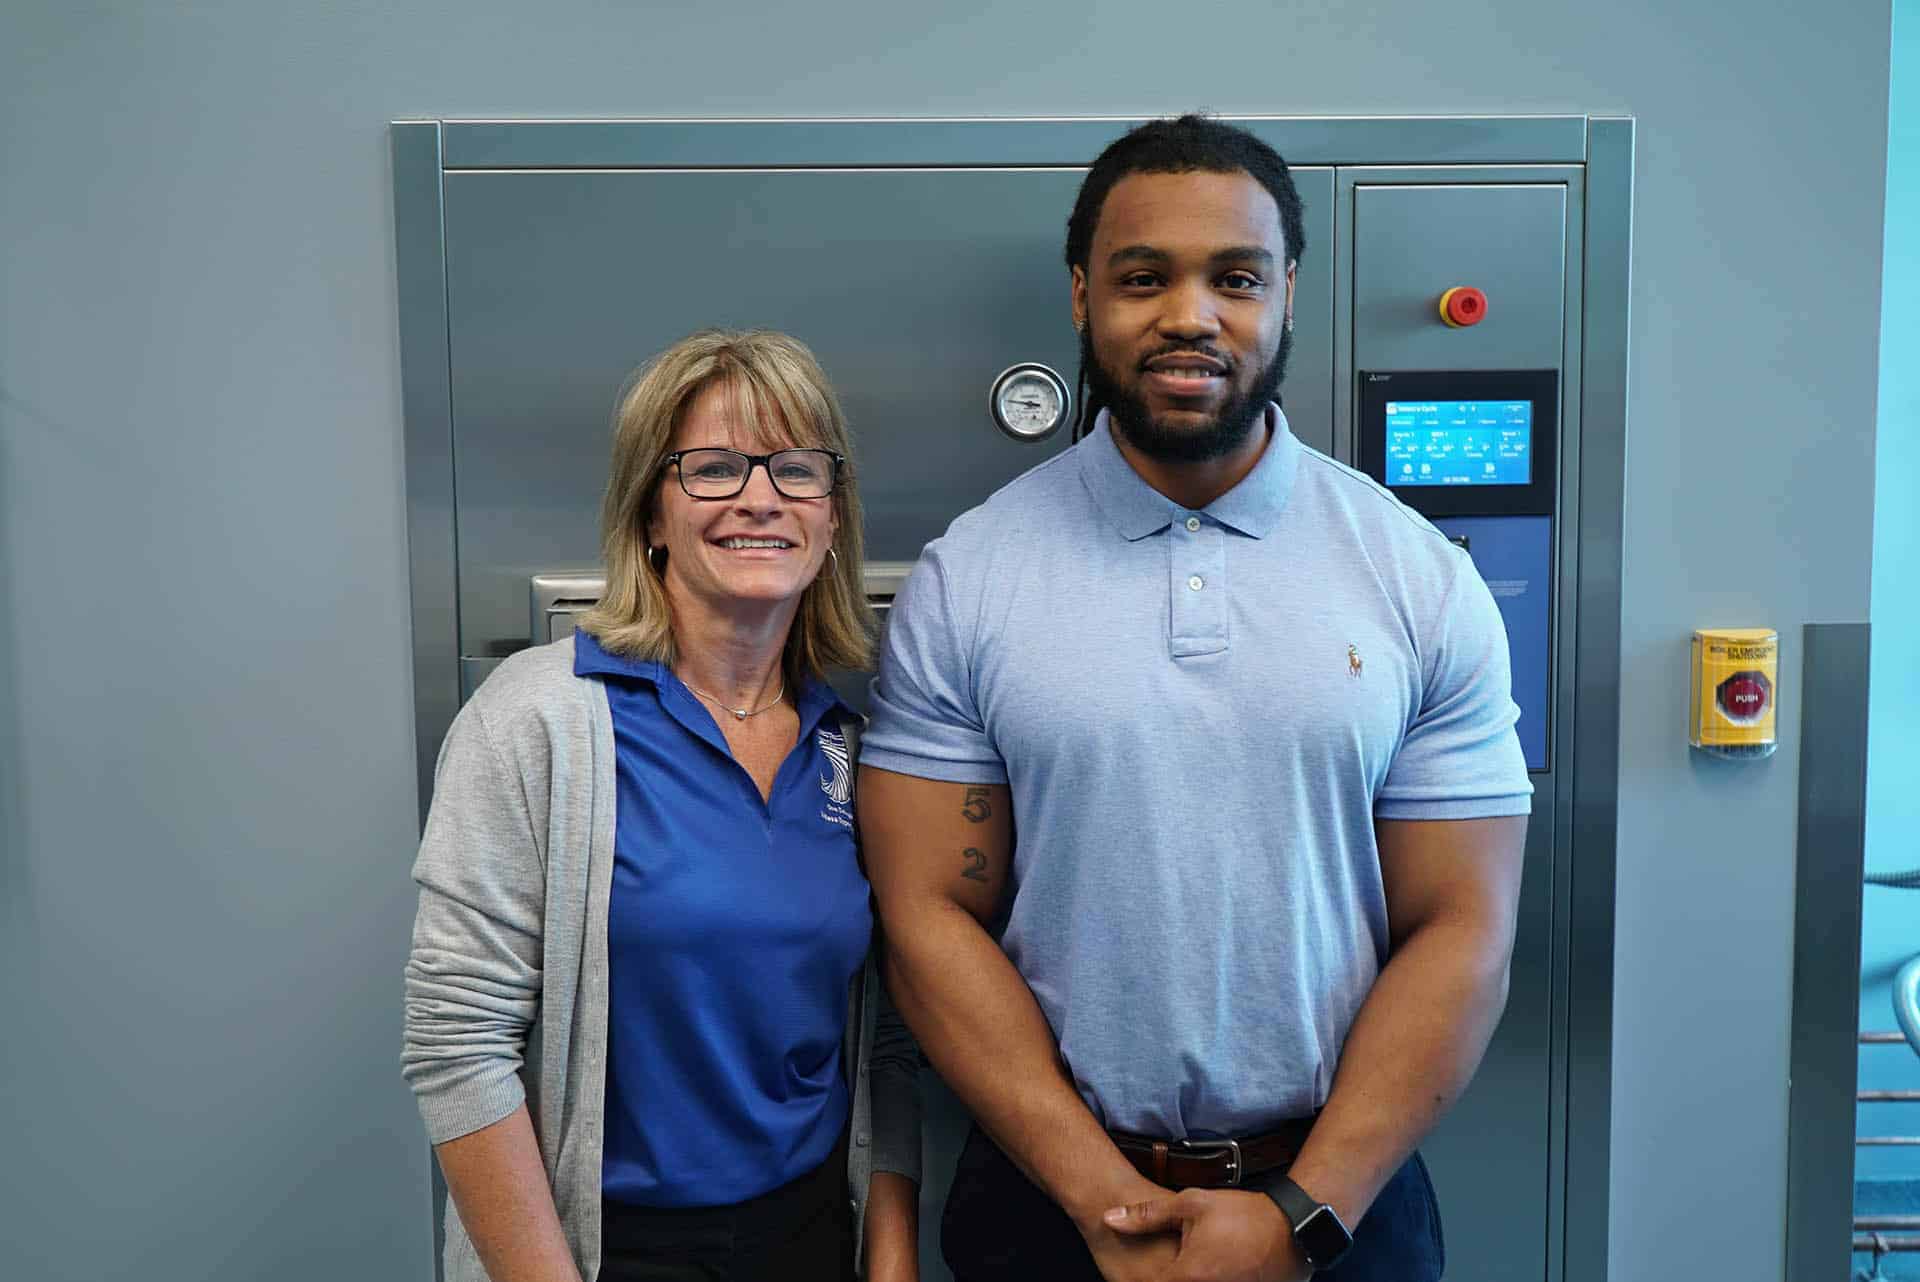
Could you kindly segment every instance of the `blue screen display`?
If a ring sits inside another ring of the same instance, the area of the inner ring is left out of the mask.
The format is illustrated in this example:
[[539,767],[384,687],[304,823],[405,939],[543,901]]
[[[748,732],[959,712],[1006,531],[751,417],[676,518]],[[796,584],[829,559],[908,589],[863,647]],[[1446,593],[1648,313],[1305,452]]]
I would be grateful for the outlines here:
[[1525,485],[1532,481],[1531,460],[1532,401],[1388,401],[1386,407],[1386,482],[1392,486]]

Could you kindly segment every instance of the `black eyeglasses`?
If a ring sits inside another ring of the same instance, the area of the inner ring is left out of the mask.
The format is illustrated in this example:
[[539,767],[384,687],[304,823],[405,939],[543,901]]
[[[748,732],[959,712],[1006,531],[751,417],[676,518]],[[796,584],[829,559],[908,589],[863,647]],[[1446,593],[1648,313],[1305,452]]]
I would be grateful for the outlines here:
[[763,466],[776,491],[789,499],[816,499],[828,496],[836,487],[845,457],[825,450],[808,448],[785,449],[768,454],[751,455],[724,448],[701,448],[670,453],[663,461],[674,466],[682,489],[688,496],[699,499],[730,499],[743,491],[754,466]]

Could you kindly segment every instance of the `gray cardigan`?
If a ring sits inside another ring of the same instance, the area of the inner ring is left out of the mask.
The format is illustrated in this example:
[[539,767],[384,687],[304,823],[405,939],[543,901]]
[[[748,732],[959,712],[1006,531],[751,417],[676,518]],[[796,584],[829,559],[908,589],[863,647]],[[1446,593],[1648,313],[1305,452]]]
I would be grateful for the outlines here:
[[[600,1265],[602,1144],[608,999],[607,921],[615,836],[616,769],[610,710],[601,681],[574,675],[572,638],[517,653],[501,664],[456,716],[440,754],[431,809],[413,875],[421,894],[405,979],[405,1035],[402,1064],[434,1145],[476,1131],[528,1106],[563,1229],[585,1282],[594,1282]],[[853,1070],[848,1177],[859,1256],[869,1180],[880,1169],[920,1179],[917,1049],[888,1001],[870,959],[851,987],[845,1063]],[[446,1282],[484,1282],[486,1275],[450,1199],[446,1211]]]

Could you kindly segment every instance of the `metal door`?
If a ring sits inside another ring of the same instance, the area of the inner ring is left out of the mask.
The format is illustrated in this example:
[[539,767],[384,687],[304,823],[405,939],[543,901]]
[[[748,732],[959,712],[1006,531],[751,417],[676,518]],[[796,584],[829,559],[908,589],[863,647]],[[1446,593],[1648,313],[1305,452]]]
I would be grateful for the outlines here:
[[[1343,387],[1368,371],[1554,370],[1562,378],[1558,422],[1539,425],[1558,436],[1562,500],[1577,493],[1578,369],[1574,368],[1579,322],[1578,227],[1571,216],[1582,175],[1564,166],[1503,170],[1341,170],[1340,189],[1352,228]],[[1552,768],[1531,773],[1535,789],[1506,1011],[1474,1082],[1424,1145],[1447,1228],[1449,1273],[1480,1282],[1532,1282],[1542,1277],[1558,1234],[1554,1119],[1561,1086],[1555,1059],[1566,1004],[1560,966],[1566,941],[1556,925],[1566,887],[1557,805],[1566,743],[1549,751]],[[1572,636],[1572,619],[1547,600],[1541,608],[1560,625],[1526,637],[1547,652],[1528,666],[1544,674],[1545,689],[1515,695],[1558,705],[1553,639]],[[1489,300],[1483,321],[1453,329],[1439,319],[1436,301],[1455,285],[1480,288]],[[1539,563],[1552,563],[1567,512],[1557,511]],[[1552,577],[1563,585],[1574,568],[1564,555]],[[1569,718],[1553,717],[1554,728],[1566,733]]]
[[[1073,382],[1079,354],[1068,316],[1062,230],[1082,173],[1074,169],[895,169],[881,170],[482,171],[448,175],[445,198],[461,650],[471,666],[525,645],[529,576],[597,563],[597,510],[606,472],[611,407],[623,380],[637,363],[693,329],[710,325],[781,328],[811,345],[840,392],[855,436],[870,559],[910,561],[951,519],[1068,443],[1066,430],[1041,443],[1019,443],[993,429],[985,407],[993,377],[1017,361],[1044,361]],[[1331,274],[1326,253],[1303,266],[1288,412],[1307,441],[1324,447],[1329,435]],[[1330,228],[1329,172],[1300,175]]]

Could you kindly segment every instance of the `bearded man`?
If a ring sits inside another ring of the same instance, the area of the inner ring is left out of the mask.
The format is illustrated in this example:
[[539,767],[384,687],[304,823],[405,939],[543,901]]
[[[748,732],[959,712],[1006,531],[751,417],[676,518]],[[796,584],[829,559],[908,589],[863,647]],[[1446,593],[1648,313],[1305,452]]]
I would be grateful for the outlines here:
[[1472,1077],[1504,1005],[1531,787],[1514,730],[1506,637],[1493,599],[1465,553],[1378,484],[1296,441],[1279,406],[1303,236],[1300,201],[1282,158],[1244,129],[1195,116],[1146,124],[1112,144],[1090,168],[1069,222],[1066,255],[1087,396],[1084,440],[997,492],[928,546],[892,609],[862,759],[859,812],[892,993],[923,1049],[975,1117],[944,1215],[943,1252],[959,1281],[1234,1279],[1292,1282],[1324,1269],[1346,1282],[1433,1282],[1444,1266],[1437,1206],[1416,1146]]

